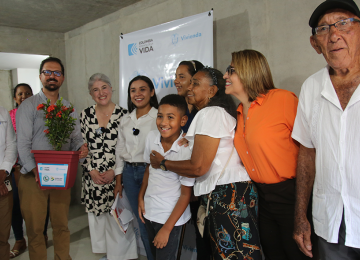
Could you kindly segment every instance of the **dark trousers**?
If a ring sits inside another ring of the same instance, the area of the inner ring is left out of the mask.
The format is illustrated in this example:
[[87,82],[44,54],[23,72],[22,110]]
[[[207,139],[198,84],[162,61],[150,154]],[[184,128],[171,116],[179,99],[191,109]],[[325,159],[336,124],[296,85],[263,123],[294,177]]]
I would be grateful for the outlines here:
[[[14,234],[16,240],[20,240],[24,238],[23,222],[23,218],[21,214],[20,205],[19,193],[18,188],[16,184],[15,178],[15,174],[21,174],[20,172],[12,171],[11,178],[12,176],[12,179],[13,201],[14,201],[12,211],[11,226],[13,230]],[[47,236],[47,230],[49,222],[49,209],[48,207],[44,228],[44,236]]]
[[197,201],[190,202],[191,218],[194,224],[195,228],[196,242],[197,256],[197,260],[206,260],[210,259],[211,255],[210,251],[206,246],[206,244],[203,238],[200,234],[197,225],[197,214],[200,203],[201,198],[199,196]]
[[356,260],[360,259],[360,249],[358,248],[354,248],[346,246],[345,247],[346,227],[344,217],[344,213],[343,213],[341,225],[339,229],[338,243],[329,243],[325,240],[323,238],[319,237],[319,250],[321,258],[321,260]]
[[310,259],[301,252],[293,238],[294,219],[295,197],[295,179],[291,179],[280,183],[270,184],[263,184],[255,183],[258,189],[259,199],[259,230],[261,243],[266,260],[297,260]]
[[175,260],[176,258],[176,254],[179,242],[179,237],[182,227],[183,226],[174,226],[169,236],[168,242],[166,246],[162,249],[158,249],[154,246],[153,241],[155,237],[158,232],[163,226],[163,224],[155,223],[157,222],[150,221],[145,218],[145,225],[148,235],[149,240],[152,253],[155,260]]
[[145,225],[141,221],[139,217],[138,210],[138,195],[141,187],[144,174],[146,166],[133,166],[126,162],[123,169],[122,178],[123,182],[126,193],[131,207],[137,219],[140,231],[141,238],[147,255],[148,260],[153,260],[151,250],[150,243],[148,239],[148,236]]
[[[11,226],[11,214],[12,214],[11,210],[13,202],[12,191],[11,191],[6,195],[0,195],[0,259],[3,260],[8,260],[9,258],[10,246],[8,242]],[[6,180],[10,180],[9,176]]]

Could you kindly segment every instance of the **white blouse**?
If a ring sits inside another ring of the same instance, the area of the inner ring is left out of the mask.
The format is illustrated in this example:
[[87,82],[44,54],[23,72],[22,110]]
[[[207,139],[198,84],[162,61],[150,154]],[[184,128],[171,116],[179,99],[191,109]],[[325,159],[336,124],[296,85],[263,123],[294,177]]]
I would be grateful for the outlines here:
[[15,163],[17,158],[16,137],[10,116],[8,111],[4,108],[0,106],[0,170],[5,170],[10,173],[12,168]]
[[[118,135],[118,139],[116,149],[116,160],[115,175],[121,174],[123,170],[124,162],[145,162],[143,157],[145,146],[146,138],[149,132],[157,129],[156,122],[157,112],[156,108],[152,107],[148,113],[144,115],[139,118],[136,117],[136,109],[130,113],[123,116],[120,121]],[[138,135],[133,135],[133,128],[138,129],[140,131]]]
[[194,118],[188,130],[186,137],[189,141],[190,149],[193,150],[194,141],[195,135],[206,135],[215,138],[220,138],[220,141],[218,149],[214,159],[208,172],[202,176],[197,178],[194,187],[194,193],[196,197],[204,194],[209,194],[214,189],[216,185],[222,185],[230,183],[247,181],[251,180],[245,168],[242,164],[240,158],[235,150],[234,151],[222,177],[218,179],[230,156],[234,146],[233,141],[235,132],[236,120],[221,107],[212,106],[201,109]]

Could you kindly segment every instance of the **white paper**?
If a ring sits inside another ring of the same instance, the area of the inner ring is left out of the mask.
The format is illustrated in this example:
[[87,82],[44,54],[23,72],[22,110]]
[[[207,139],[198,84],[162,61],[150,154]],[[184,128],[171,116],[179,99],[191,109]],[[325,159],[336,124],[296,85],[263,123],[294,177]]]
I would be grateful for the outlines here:
[[118,196],[116,196],[116,198],[113,204],[111,209],[111,213],[115,219],[120,229],[125,234],[129,226],[129,222],[133,220],[133,216],[130,210],[126,208],[127,203],[123,201],[125,199]]

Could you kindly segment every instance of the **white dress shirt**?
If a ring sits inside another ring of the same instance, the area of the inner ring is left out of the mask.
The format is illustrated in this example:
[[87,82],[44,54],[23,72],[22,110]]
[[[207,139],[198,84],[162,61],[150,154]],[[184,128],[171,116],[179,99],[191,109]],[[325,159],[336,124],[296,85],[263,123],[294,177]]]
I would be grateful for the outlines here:
[[16,137],[12,123],[9,113],[5,108],[0,106],[0,170],[4,170],[10,173],[12,168],[15,163],[17,158]]
[[[202,176],[197,178],[194,187],[194,193],[196,197],[204,194],[209,194],[214,189],[216,185],[222,185],[230,183],[249,181],[251,180],[245,168],[242,164],[239,156],[234,147],[233,141],[235,132],[236,119],[226,112],[224,108],[214,106],[202,108],[194,118],[190,126],[186,135],[186,139],[189,140],[190,149],[193,150],[194,141],[195,135],[205,135],[214,138],[220,138],[220,141],[217,152],[208,172]],[[232,156],[220,180],[219,177],[227,162],[232,152]]]
[[[116,160],[115,175],[121,174],[123,170],[124,162],[145,162],[143,157],[145,145],[146,138],[148,133],[152,130],[157,129],[156,123],[157,113],[157,108],[152,107],[148,113],[144,115],[139,118],[136,117],[136,109],[129,113],[124,115],[120,121],[118,135],[118,139],[116,149]],[[140,131],[138,135],[133,135],[133,128],[138,129]]]
[[308,78],[304,83],[301,90],[297,114],[293,130],[292,137],[306,147],[316,149],[316,172],[313,190],[313,220],[316,234],[331,243],[337,243],[339,230],[344,208],[344,213],[346,228],[346,237],[345,246],[360,248],[360,173],[360,91],[360,85],[354,92],[345,110],[343,110],[333,86],[328,71],[330,67],[326,67]]
[[[181,185],[192,187],[196,179],[192,178],[183,177],[171,171],[164,171],[160,169],[155,169],[150,166],[149,169],[149,176],[147,189],[144,197],[145,211],[145,218],[156,223],[165,224],[172,212],[181,194]],[[189,147],[179,146],[178,142],[182,137],[182,131],[179,137],[168,151],[164,152],[161,142],[161,136],[158,130],[154,130],[149,133],[146,140],[146,144],[143,157],[144,156],[144,161],[150,164],[150,154],[152,150],[159,152],[165,159],[173,161],[189,160],[191,157],[191,151]],[[186,209],[175,225],[176,226],[184,225],[191,217],[189,204]]]

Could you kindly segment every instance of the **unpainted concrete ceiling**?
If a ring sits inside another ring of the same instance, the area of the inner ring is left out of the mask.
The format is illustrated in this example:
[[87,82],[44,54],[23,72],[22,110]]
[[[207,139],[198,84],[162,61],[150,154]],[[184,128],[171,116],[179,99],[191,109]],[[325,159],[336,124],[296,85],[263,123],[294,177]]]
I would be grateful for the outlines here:
[[0,0],[0,26],[4,26],[45,31],[60,32],[64,33],[79,27],[87,23],[117,11],[125,7],[140,1],[141,0]]

